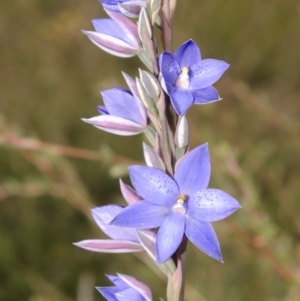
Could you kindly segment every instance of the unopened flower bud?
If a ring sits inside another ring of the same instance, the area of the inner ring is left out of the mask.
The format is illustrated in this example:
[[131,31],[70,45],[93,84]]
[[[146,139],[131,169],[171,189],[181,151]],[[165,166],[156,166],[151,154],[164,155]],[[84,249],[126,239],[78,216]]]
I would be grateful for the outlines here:
[[181,116],[178,122],[175,135],[175,144],[180,148],[185,148],[188,144],[189,133],[188,132],[188,124],[185,116]]

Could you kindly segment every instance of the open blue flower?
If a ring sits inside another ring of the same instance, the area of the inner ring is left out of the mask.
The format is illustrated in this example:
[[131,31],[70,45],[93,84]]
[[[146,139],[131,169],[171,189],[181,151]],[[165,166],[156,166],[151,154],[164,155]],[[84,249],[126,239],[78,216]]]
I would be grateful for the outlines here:
[[110,287],[97,287],[97,289],[103,296],[107,301],[128,301],[126,300],[135,301],[152,301],[152,295],[150,290],[148,286],[133,277],[121,274],[116,274],[118,276],[108,275],[107,276],[114,285]]
[[212,85],[218,80],[229,66],[226,62],[214,59],[209,59],[201,60],[201,56],[200,51],[197,45],[193,40],[189,40],[180,46],[174,54],[174,55],[168,52],[164,52],[160,55],[159,60],[160,70],[162,77],[163,86],[165,90],[169,95],[173,106],[178,115],[184,115],[188,109],[193,104],[204,104],[220,100],[218,93]]
[[207,144],[204,144],[189,152],[178,165],[173,178],[156,168],[141,166],[133,166],[129,167],[129,173],[131,181],[138,194],[143,200],[127,207],[120,212],[110,224],[131,228],[142,229],[150,229],[160,227],[157,233],[156,242],[156,255],[158,263],[162,263],[172,256],[182,242],[184,235],[203,252],[217,260],[222,261],[220,248],[217,237],[211,223],[225,218],[241,207],[236,200],[226,193],[217,189],[207,189],[211,171],[210,158]]

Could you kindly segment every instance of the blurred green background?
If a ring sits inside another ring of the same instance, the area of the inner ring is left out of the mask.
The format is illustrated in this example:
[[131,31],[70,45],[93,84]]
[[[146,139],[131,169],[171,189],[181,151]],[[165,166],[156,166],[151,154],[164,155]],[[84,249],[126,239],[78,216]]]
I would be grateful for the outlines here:
[[[135,276],[149,285],[155,297],[165,297],[165,283],[155,268],[150,270],[145,263],[145,254],[112,255],[92,253],[73,246],[72,242],[104,236],[91,219],[89,211],[92,207],[110,203],[124,204],[119,191],[118,176],[129,182],[126,173],[126,164],[116,156],[142,161],[141,137],[118,137],[100,131],[80,121],[81,117],[97,116],[96,106],[101,103],[99,91],[115,85],[125,85],[120,72],[122,70],[133,76],[137,76],[138,59],[121,59],[110,56],[96,47],[81,33],[80,29],[91,29],[90,19],[104,17],[104,12],[97,0],[16,0],[0,2],[0,86],[0,301],[28,300],[33,301],[94,301],[103,299],[93,287],[109,284],[104,275],[118,272]],[[210,186],[224,189],[240,201],[243,207],[229,219],[214,224],[222,247],[225,264],[218,263],[189,245],[186,301],[248,301],[252,300],[283,301],[300,301],[300,172],[300,34],[300,4],[298,0],[256,0],[250,1],[228,0],[179,0],[175,20],[175,47],[192,37],[199,45],[204,58],[218,58],[230,63],[231,67],[216,86],[224,101],[205,106],[195,106],[187,113],[191,131],[190,143],[192,147],[207,141],[210,145],[213,172]],[[100,153],[102,160],[96,160]]]

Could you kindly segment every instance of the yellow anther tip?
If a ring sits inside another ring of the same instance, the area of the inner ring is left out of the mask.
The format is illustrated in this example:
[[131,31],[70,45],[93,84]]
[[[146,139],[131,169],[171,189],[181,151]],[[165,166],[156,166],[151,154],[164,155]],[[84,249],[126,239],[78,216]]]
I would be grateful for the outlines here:
[[180,195],[178,198],[177,203],[183,204],[186,199],[186,196],[184,195]]
[[187,67],[182,67],[181,69],[182,73],[188,74],[187,73],[189,72],[189,68]]

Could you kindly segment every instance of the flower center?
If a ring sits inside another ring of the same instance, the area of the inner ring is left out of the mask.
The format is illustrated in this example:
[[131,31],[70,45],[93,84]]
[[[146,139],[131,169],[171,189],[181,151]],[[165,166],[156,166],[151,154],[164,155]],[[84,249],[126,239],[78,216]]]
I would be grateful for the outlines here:
[[188,72],[189,72],[189,68],[187,67],[182,67],[181,69],[181,73],[178,77],[176,81],[176,87],[181,88],[188,88],[190,83]]
[[186,206],[185,201],[187,197],[185,196],[187,195],[180,194],[178,198],[176,203],[172,208],[172,210],[179,213],[184,214],[186,213]]

